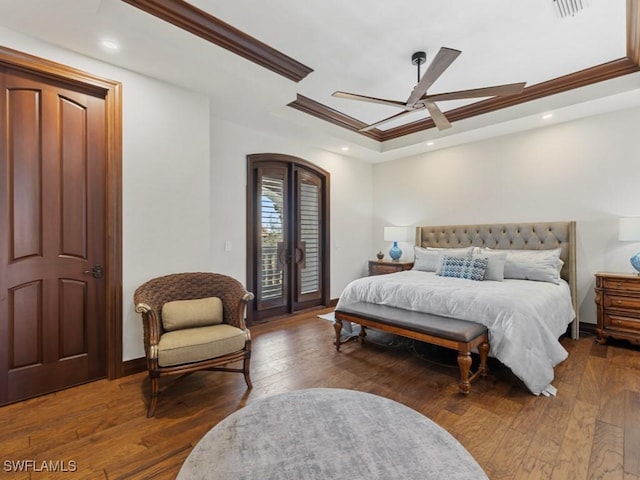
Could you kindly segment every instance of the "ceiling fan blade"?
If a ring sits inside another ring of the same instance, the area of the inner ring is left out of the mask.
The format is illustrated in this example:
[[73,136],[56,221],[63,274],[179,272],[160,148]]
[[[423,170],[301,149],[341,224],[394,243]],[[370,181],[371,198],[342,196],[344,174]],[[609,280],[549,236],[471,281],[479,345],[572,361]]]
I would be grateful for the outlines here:
[[397,119],[421,109],[423,108],[417,108],[419,109],[406,110],[397,114],[393,115],[375,123],[367,126],[359,130],[361,132],[365,132],[373,129],[381,125],[391,121]]
[[418,83],[414,88],[406,103],[407,107],[412,107],[426,93],[428,89],[451,64],[458,56],[461,52],[458,50],[442,47],[438,52],[433,60]]
[[526,82],[522,82],[518,83],[508,84],[502,85],[451,92],[429,95],[424,95],[421,100],[432,102],[436,101],[453,100],[461,99],[485,97],[502,96],[520,94],[523,90]]
[[398,101],[382,99],[373,97],[366,96],[344,92],[336,91],[331,95],[338,98],[342,98],[380,104],[397,107],[401,108],[406,109],[406,105],[402,102]]
[[436,126],[440,130],[444,130],[449,128],[452,126],[451,124],[440,109],[435,103],[425,102],[425,108],[429,111],[430,115]]

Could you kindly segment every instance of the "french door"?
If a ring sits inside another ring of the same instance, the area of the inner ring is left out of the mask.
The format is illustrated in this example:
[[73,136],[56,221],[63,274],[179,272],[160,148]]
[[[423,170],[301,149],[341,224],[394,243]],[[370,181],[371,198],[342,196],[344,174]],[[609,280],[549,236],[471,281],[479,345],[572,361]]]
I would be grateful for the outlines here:
[[248,312],[250,321],[260,321],[321,305],[327,305],[329,301],[329,257],[328,253],[329,237],[329,213],[328,204],[329,174],[305,161],[291,156],[272,154],[248,155],[248,251],[247,288],[255,294],[255,300]]

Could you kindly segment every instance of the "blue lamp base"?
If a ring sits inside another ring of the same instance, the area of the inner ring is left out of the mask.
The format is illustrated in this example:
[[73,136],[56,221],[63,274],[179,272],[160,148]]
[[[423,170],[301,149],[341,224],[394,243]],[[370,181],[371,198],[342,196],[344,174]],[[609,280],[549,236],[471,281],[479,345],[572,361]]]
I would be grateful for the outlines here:
[[[397,241],[393,241],[393,245],[389,251],[390,258],[394,261],[398,261],[400,258],[402,254],[402,250],[398,247]],[[640,262],[640,257],[639,260]]]
[[630,261],[633,267],[635,268],[639,275],[640,275],[640,252],[630,258]]

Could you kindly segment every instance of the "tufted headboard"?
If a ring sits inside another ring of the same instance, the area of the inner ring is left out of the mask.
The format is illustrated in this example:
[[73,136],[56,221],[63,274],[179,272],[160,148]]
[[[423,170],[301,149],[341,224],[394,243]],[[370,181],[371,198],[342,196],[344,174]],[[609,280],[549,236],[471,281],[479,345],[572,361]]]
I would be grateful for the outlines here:
[[576,224],[574,220],[567,222],[545,222],[466,225],[430,226],[416,226],[416,245],[423,247],[443,247],[450,248],[471,246],[486,247],[498,249],[530,249],[535,250],[561,248],[560,257],[564,263],[560,276],[569,284],[576,318],[572,325],[572,338],[578,338],[579,328],[577,301],[576,246]]

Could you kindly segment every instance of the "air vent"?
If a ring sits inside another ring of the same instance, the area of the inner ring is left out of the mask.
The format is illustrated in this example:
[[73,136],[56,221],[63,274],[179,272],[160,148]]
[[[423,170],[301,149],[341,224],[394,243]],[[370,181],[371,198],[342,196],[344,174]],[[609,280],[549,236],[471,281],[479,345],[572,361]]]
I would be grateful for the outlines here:
[[564,18],[565,17],[573,16],[574,15],[582,10],[587,7],[587,0],[553,0],[553,1],[560,16]]

